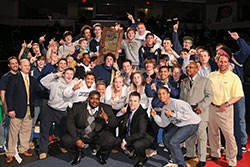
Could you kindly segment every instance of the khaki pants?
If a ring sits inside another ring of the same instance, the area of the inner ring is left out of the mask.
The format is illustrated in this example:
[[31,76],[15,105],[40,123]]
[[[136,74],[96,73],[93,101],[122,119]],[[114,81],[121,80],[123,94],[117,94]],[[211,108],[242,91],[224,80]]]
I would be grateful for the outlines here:
[[23,119],[17,118],[11,118],[10,121],[9,135],[8,146],[6,153],[7,156],[14,156],[16,153],[15,149],[17,144],[18,134],[19,134],[20,141],[20,145],[18,149],[20,153],[24,153],[23,152],[28,150],[29,148],[29,141],[31,133],[32,123],[32,119],[30,115],[28,115],[28,111]]
[[233,114],[233,106],[228,107],[225,112],[220,110],[216,107],[212,105],[210,105],[209,112],[209,116],[208,131],[209,141],[211,149],[211,156],[216,157],[221,157],[220,148],[221,142],[220,135],[220,128],[222,132],[226,142],[226,157],[229,166],[237,166],[237,162],[236,158],[237,154],[237,148],[235,139],[234,134],[234,128],[233,119],[234,121]]
[[197,132],[185,141],[185,143],[187,150],[186,156],[189,157],[195,157],[196,155],[196,143],[195,145],[196,139],[198,139],[198,148],[197,146],[198,151],[198,155],[199,161],[206,162],[207,146],[207,133],[206,129],[208,125],[208,122],[206,121],[202,121],[199,123],[199,127]]

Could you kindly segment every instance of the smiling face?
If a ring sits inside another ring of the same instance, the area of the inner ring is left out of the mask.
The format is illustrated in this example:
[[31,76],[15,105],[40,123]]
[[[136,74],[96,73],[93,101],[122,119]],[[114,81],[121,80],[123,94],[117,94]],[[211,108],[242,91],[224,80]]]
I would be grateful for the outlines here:
[[137,30],[139,34],[140,35],[144,35],[144,34],[146,30],[146,28],[144,24],[138,24],[137,26]]
[[123,69],[126,74],[130,74],[130,73],[132,70],[132,65],[128,62],[124,62],[122,65]]
[[18,70],[19,65],[17,59],[15,58],[11,59],[10,58],[8,66],[10,67],[10,71],[17,72]]
[[90,62],[91,61],[90,56],[89,54],[84,54],[82,58],[82,63],[86,66],[88,66]]
[[102,30],[100,26],[96,26],[94,29],[94,33],[97,38],[100,37],[101,37]]
[[160,71],[160,78],[164,81],[168,79],[169,73],[168,69],[166,68],[161,68]]
[[40,53],[40,50],[39,45],[33,45],[32,48],[34,54],[36,55]]
[[186,67],[186,72],[188,76],[192,78],[196,75],[198,71],[198,67],[196,63],[194,62],[190,62]]
[[168,91],[166,90],[162,88],[163,89],[159,89],[158,92],[158,96],[159,100],[165,104],[168,103],[170,97],[170,93],[166,92]]
[[84,50],[86,50],[86,49],[88,45],[88,41],[87,40],[83,40],[80,44],[80,48]]
[[146,43],[148,46],[152,46],[154,42],[154,36],[152,35],[148,35],[146,38]]
[[121,76],[117,77],[114,79],[114,87],[116,91],[121,91],[124,84],[123,77]]
[[175,81],[179,80],[181,75],[181,69],[179,68],[173,68],[173,70],[172,75]]
[[185,40],[183,43],[183,48],[187,48],[186,49],[190,50],[190,49],[192,46],[192,42],[189,40]]
[[137,96],[130,96],[129,99],[129,106],[131,110],[136,110],[140,105],[140,98]]
[[113,65],[114,61],[112,56],[107,56],[107,57],[105,61],[105,65],[108,67],[112,65]]
[[100,94],[102,97],[104,95],[106,88],[106,87],[107,86],[103,85],[100,84],[96,86],[96,89]]
[[72,70],[66,70],[64,74],[64,79],[66,83],[68,83],[72,80],[74,75],[74,71]]
[[66,45],[67,44],[71,44],[72,42],[72,36],[71,35],[67,35],[65,38]]
[[129,30],[131,31],[128,31],[127,36],[129,40],[133,40],[135,37],[135,32],[133,30]]
[[89,29],[85,29],[84,32],[84,34],[83,34],[85,38],[90,39],[91,39],[91,30]]
[[224,56],[220,56],[218,62],[219,71],[222,73],[223,73],[227,72],[230,66],[229,58],[228,57],[223,55]]
[[100,96],[97,94],[92,94],[88,99],[90,107],[93,108],[95,108],[100,105]]
[[163,46],[165,50],[167,50],[171,48],[173,46],[171,40],[164,40],[163,42]]
[[210,57],[208,53],[209,52],[203,51],[201,53],[200,51],[199,58],[200,62],[203,64],[207,64],[209,61]]
[[20,62],[20,66],[19,67],[22,73],[23,72],[24,74],[28,74],[30,70],[30,62],[26,59],[22,59]]
[[85,77],[85,81],[88,88],[90,88],[94,82],[95,80],[95,79],[94,75],[88,75]]
[[59,72],[63,72],[63,71],[67,66],[67,61],[63,60],[59,60],[61,61],[58,63],[58,70]]
[[142,83],[142,78],[140,74],[137,73],[133,75],[133,83],[137,86],[141,85]]

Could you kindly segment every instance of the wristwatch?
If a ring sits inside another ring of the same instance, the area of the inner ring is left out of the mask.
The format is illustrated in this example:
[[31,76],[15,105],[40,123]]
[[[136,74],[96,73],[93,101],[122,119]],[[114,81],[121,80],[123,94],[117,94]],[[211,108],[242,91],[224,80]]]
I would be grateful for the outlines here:
[[226,102],[225,103],[225,104],[228,108],[230,105],[230,103]]

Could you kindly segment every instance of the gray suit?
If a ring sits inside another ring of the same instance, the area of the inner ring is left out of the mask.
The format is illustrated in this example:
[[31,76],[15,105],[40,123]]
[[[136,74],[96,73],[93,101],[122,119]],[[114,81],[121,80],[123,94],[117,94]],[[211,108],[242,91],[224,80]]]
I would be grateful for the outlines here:
[[206,156],[207,150],[206,152],[207,142],[207,135],[206,130],[208,123],[208,114],[209,106],[211,103],[213,99],[213,91],[211,86],[211,82],[208,78],[197,75],[194,81],[193,82],[192,87],[190,87],[190,80],[183,81],[181,84],[180,99],[181,99],[187,102],[191,105],[195,105],[197,104],[201,111],[200,118],[201,116],[201,121],[197,133],[192,136],[187,140],[186,141],[187,154],[185,155],[188,157],[195,157],[196,151],[195,143],[196,139],[197,136],[198,138],[198,155],[199,161],[205,162],[206,160]]

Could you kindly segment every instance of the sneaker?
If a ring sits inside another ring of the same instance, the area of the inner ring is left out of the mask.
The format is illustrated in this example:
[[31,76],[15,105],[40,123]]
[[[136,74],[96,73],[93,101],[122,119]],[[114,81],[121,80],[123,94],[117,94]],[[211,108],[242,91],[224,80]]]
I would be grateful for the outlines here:
[[91,150],[91,154],[95,156],[97,153],[97,149],[91,149],[90,152]]
[[41,153],[39,156],[40,161],[41,160],[47,158],[47,154],[45,153]]
[[247,152],[247,148],[246,145],[242,145],[242,152]]
[[148,157],[148,158],[153,156],[156,155],[157,155],[157,150],[147,149],[146,150],[146,157]]
[[0,153],[4,153],[5,152],[5,148],[4,145],[2,146],[0,146]]
[[159,142],[159,147],[164,147],[165,146],[163,142],[161,142],[160,144]]
[[164,148],[163,151],[168,152],[170,151],[166,148]]
[[221,149],[221,155],[226,155],[226,149]]

